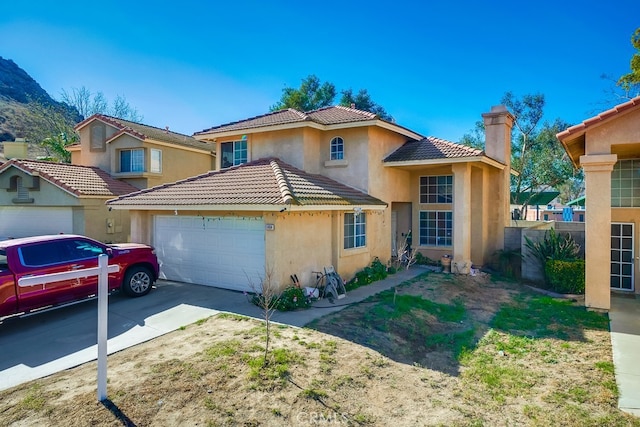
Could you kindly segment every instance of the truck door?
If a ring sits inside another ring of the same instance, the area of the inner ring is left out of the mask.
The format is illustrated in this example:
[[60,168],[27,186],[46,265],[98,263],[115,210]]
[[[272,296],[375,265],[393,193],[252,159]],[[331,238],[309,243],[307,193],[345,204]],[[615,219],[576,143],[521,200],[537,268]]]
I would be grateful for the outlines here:
[[[40,242],[23,246],[18,249],[17,253],[19,257],[20,266],[15,268],[16,280],[23,277],[71,271],[77,268],[73,255],[69,250],[68,240],[54,240],[56,241]],[[40,285],[36,285],[24,287],[17,286],[18,298],[18,311],[26,311],[58,304],[74,300],[80,292],[82,285],[82,279],[71,279]]]

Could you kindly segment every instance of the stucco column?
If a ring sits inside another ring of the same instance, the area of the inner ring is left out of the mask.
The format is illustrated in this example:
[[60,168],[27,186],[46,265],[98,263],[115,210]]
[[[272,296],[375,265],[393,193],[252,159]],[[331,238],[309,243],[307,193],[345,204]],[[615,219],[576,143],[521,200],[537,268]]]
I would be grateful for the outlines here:
[[152,245],[154,244],[149,237],[147,218],[149,218],[148,212],[143,211],[130,211],[131,233],[129,241],[134,242],[147,244]]
[[586,265],[585,276],[586,281],[585,298],[585,306],[597,309],[610,310],[610,282],[611,220],[611,173],[618,157],[612,154],[601,154],[599,155],[584,155],[580,157],[580,163],[585,175],[586,197],[585,240],[585,261]]
[[451,272],[466,274],[470,273],[471,261],[471,166],[467,163],[458,163],[452,165],[454,187],[453,196],[453,260],[451,268]]

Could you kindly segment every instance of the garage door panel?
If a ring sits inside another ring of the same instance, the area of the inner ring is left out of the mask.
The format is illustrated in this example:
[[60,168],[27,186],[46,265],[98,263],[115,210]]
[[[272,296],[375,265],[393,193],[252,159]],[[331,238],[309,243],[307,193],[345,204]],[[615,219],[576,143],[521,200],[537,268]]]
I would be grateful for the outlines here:
[[8,206],[0,206],[0,238],[12,237],[15,238],[46,234],[73,233],[73,216],[72,209],[68,207]]
[[260,218],[156,216],[154,224],[155,232],[154,244],[161,262],[161,277],[168,279],[244,291],[251,291],[260,286],[260,279],[264,274],[265,251],[264,230],[264,221]]

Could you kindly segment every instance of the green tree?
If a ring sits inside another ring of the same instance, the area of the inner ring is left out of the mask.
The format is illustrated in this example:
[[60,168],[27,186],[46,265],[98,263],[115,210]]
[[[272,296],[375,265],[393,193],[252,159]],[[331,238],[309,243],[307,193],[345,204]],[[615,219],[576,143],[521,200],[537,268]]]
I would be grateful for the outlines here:
[[484,150],[485,148],[485,127],[483,121],[476,121],[475,126],[469,133],[464,134],[459,143],[465,145],[469,146],[473,148]]
[[141,122],[143,118],[134,107],[129,104],[124,96],[118,95],[111,104],[102,92],[92,93],[87,87],[83,86],[79,88],[72,88],[71,91],[62,90],[61,95],[62,102],[76,108],[82,117],[86,118],[96,114],[103,114],[134,122]]
[[[320,79],[314,75],[310,75],[302,80],[301,86],[298,88],[285,87],[281,98],[277,103],[270,107],[270,111],[275,111],[283,109],[290,108],[305,112],[333,105],[337,92],[334,84],[327,82],[321,83]],[[371,112],[381,118],[389,121],[393,121],[392,116],[380,105],[374,102],[366,89],[361,89],[355,95],[353,90],[349,88],[340,92],[342,94],[339,105],[350,107],[353,106],[358,109]]]
[[334,84],[327,82],[321,84],[319,78],[314,75],[310,75],[302,81],[301,86],[297,89],[289,87],[284,87],[281,99],[277,103],[270,107],[270,111],[275,111],[288,108],[292,108],[303,112],[310,111],[331,105],[336,95],[336,90]]
[[[526,210],[530,200],[542,192],[551,188],[564,192],[567,197],[577,194],[574,198],[583,190],[583,171],[574,169],[566,153],[555,135],[570,125],[560,119],[550,122],[540,123],[543,117],[545,103],[544,94],[528,94],[519,99],[511,92],[506,92],[500,102],[505,105],[515,117],[512,133],[511,166],[518,174],[511,177],[512,203],[521,202],[521,211],[526,214]],[[478,121],[473,129],[462,137],[460,143],[484,150],[485,144],[484,122]]]
[[[529,201],[537,194],[545,190],[554,189],[562,192],[563,188],[567,190],[572,187],[564,187],[571,184],[576,192],[578,188],[583,188],[583,170],[575,170],[564,149],[557,139],[556,134],[567,128],[569,124],[557,118],[554,122],[544,122],[539,129],[529,134],[528,147],[524,156],[518,157],[518,153],[512,153],[514,167],[520,174],[516,177],[512,177],[512,188],[515,198],[522,200],[522,211],[525,212]],[[516,145],[522,142],[522,135],[516,139]],[[529,197],[521,197],[527,193]]]
[[74,129],[77,117],[73,111],[73,113],[59,105],[30,100],[27,109],[30,121],[33,125],[27,130],[26,135],[28,140],[38,143],[44,147],[48,154],[48,160],[66,163],[70,163],[71,159],[71,153],[66,150],[66,146],[76,143],[79,139],[77,134]]
[[349,88],[341,92],[342,96],[340,101],[340,105],[348,107],[352,106],[357,109],[370,112],[375,114],[382,119],[389,121],[393,121],[393,117],[380,105],[376,103],[371,99],[370,95],[366,89],[360,89],[358,93],[354,95],[353,90]]
[[600,78],[608,81],[609,85],[604,91],[605,95],[603,100],[596,103],[596,107],[591,110],[590,114],[595,115],[603,111],[640,95],[640,28],[637,28],[631,37],[631,44],[636,49],[636,53],[632,55],[630,62],[630,72],[617,78],[609,74],[602,74]]
[[635,92],[636,96],[640,91],[640,27],[635,31],[631,37],[631,44],[636,50],[630,61],[630,72],[620,77],[617,82],[617,85],[623,88],[627,93],[631,92]]

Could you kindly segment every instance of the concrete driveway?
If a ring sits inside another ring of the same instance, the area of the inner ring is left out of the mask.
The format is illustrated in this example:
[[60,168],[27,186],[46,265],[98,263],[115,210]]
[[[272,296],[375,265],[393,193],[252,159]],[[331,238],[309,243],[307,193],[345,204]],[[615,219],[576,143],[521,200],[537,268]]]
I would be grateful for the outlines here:
[[[0,391],[8,388],[92,361],[97,360],[97,299],[71,306],[22,318],[12,318],[0,323]],[[140,298],[129,298],[119,293],[110,296],[108,314],[108,354],[113,353],[157,337],[220,312],[229,312],[262,319],[262,310],[250,303],[244,293],[204,286],[160,280],[148,295]],[[424,269],[417,266],[348,293],[347,297],[333,304],[325,300],[315,302],[313,308],[291,312],[275,312],[271,319],[276,322],[294,326],[303,326],[320,317],[339,310],[423,273]]]
[[[0,326],[0,391],[7,388],[94,360],[97,356],[97,300],[91,300],[71,306],[22,318],[6,319]],[[150,294],[140,298],[129,298],[119,293],[110,296],[108,315],[108,350],[109,354],[146,341],[222,311],[231,311],[255,317],[260,317],[260,310],[248,301],[242,293],[176,282],[159,281]]]

